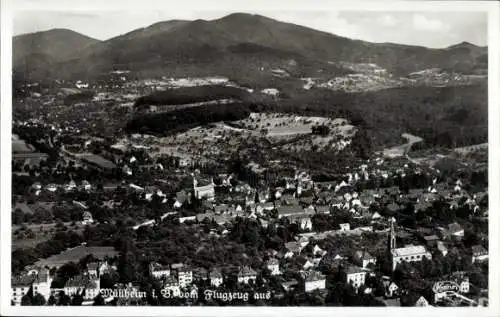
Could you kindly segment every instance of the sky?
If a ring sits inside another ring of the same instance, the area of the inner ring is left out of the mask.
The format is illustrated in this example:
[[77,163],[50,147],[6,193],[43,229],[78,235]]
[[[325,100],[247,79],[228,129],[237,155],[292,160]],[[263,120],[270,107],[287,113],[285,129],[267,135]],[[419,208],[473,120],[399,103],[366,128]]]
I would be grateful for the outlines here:
[[220,18],[233,12],[243,12],[262,15],[282,21],[294,23],[346,37],[379,43],[386,42],[423,46],[435,48],[442,48],[465,41],[482,46],[487,45],[487,16],[486,12],[446,11],[414,11],[410,12],[392,11],[340,11],[268,10],[249,10],[245,9],[228,11],[214,10],[191,10],[185,9],[144,11],[140,10],[112,11],[85,11],[81,10],[65,11],[16,11],[13,17],[13,31],[14,35],[47,30],[54,28],[66,28],[100,40],[105,40],[154,23],[174,19],[190,20],[201,19],[210,20]]

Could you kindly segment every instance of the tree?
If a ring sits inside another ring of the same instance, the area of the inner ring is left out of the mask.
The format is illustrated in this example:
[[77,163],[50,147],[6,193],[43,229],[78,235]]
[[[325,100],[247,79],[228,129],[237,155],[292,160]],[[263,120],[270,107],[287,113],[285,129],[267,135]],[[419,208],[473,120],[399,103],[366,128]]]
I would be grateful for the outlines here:
[[31,296],[30,296],[27,294],[23,296],[21,300],[21,305],[24,306],[32,306],[33,304],[32,305],[32,300]]
[[100,293],[99,295],[94,298],[94,301],[93,306],[104,306],[105,304],[104,298],[103,298]]
[[55,295],[51,295],[48,300],[48,303],[47,304],[51,306],[57,305],[56,304],[57,302],[55,297],[53,296]]
[[74,295],[71,301],[71,305],[74,306],[81,306],[83,302],[83,296],[79,294],[75,294],[77,295]]
[[64,291],[60,291],[59,296],[58,306],[68,306],[70,304],[71,300],[71,298],[67,295],[66,295]]
[[37,293],[33,298],[32,301],[32,305],[35,306],[41,306],[45,305],[46,301],[42,294]]

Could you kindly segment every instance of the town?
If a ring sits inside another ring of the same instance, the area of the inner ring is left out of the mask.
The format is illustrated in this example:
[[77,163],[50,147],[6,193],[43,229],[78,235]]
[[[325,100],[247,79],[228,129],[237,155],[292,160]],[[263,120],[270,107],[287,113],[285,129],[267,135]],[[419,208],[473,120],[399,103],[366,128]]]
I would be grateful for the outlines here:
[[[211,78],[153,81],[128,80],[126,72],[114,72],[108,84],[77,82],[56,83],[47,88],[35,83],[25,86],[25,97],[15,100],[12,145],[12,275],[12,304],[17,305],[270,305],[385,306],[488,306],[488,225],[487,146],[457,148],[447,153],[431,153],[401,139],[401,146],[369,154],[362,158],[341,160],[341,155],[355,145],[358,126],[344,118],[317,117],[284,113],[252,113],[248,118],[201,126],[168,136],[115,133],[122,118],[134,116],[133,99],[153,91],[151,85],[181,86],[228,83],[225,79]],[[339,158],[329,162],[329,168],[300,162],[299,157],[326,149],[335,150]],[[89,97],[77,91],[90,86],[98,92]]]

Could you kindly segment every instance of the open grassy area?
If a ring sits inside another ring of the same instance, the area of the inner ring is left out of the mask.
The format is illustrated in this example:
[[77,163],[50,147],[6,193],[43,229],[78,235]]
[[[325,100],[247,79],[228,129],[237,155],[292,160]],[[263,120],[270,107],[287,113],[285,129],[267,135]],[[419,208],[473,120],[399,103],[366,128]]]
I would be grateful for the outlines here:
[[39,261],[34,264],[39,266],[58,267],[64,264],[71,261],[75,261],[76,262],[88,255],[92,254],[95,258],[102,259],[106,257],[114,257],[118,255],[118,252],[112,247],[95,247],[80,246],[67,250],[61,253]]

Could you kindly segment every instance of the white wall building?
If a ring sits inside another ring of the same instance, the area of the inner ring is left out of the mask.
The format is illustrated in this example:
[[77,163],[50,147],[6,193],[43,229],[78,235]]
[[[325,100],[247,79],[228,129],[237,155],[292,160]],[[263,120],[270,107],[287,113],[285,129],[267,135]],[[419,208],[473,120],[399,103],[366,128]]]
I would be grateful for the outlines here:
[[240,270],[237,277],[238,281],[238,283],[241,283],[248,284],[250,280],[254,280],[252,281],[255,282],[257,277],[257,273],[251,268],[247,266],[245,266],[240,269]]
[[304,286],[305,292],[311,292],[317,289],[321,290],[326,288],[326,280],[325,276],[320,273],[316,271],[313,271],[312,273],[307,276],[306,277],[304,281]]
[[418,262],[422,261],[424,257],[430,260],[432,257],[431,253],[427,251],[425,247],[421,245],[416,246],[414,245],[409,245],[402,248],[398,248],[391,250],[392,258],[393,270],[395,270],[397,265],[398,264],[404,261],[407,262]]
[[161,279],[161,278],[170,276],[170,268],[166,265],[161,265],[160,263],[154,262],[149,264],[149,271],[150,275],[157,279]]
[[279,265],[279,261],[277,259],[271,258],[267,263],[267,269],[270,271],[271,275],[279,275],[281,274]]
[[347,284],[352,284],[355,289],[356,287],[356,289],[365,284],[366,272],[362,268],[354,266],[350,266],[346,269],[345,274],[345,280]]

